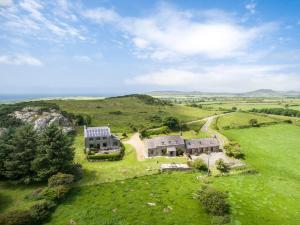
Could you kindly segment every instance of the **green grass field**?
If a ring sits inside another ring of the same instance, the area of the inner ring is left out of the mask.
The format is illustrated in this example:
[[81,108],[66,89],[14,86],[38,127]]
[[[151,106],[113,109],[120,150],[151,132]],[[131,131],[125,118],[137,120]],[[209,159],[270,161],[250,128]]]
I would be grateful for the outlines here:
[[131,126],[133,125],[137,128],[147,128],[161,126],[161,121],[154,120],[152,116],[157,116],[161,118],[161,120],[169,116],[173,116],[178,118],[182,122],[198,120],[211,115],[222,113],[222,111],[212,110],[206,110],[178,105],[168,106],[170,105],[150,105],[135,97],[124,97],[122,98],[116,98],[100,100],[60,100],[50,101],[59,105],[61,109],[70,113],[79,114],[89,114],[92,118],[92,126],[110,125],[113,132],[132,132]]
[[232,209],[233,218],[236,220],[237,224],[262,225],[272,225],[277,224],[292,225],[299,224],[300,220],[300,179],[300,155],[299,151],[300,141],[300,128],[296,126],[280,124],[261,128],[239,129],[233,129],[224,131],[225,135],[241,144],[242,149],[246,156],[246,162],[258,170],[259,174],[255,175],[250,175],[223,177],[215,179],[214,184],[221,189],[229,192]]
[[33,205],[35,201],[28,200],[27,201],[26,196],[36,189],[42,185],[29,185],[31,186],[26,185],[22,185],[10,184],[4,181],[0,182],[0,214],[3,213],[7,212],[11,210],[19,210],[26,209]]
[[249,125],[249,120],[252,119],[257,119],[257,120],[259,124],[264,123],[276,122],[279,120],[262,114],[258,114],[243,112],[235,112],[224,116],[219,117],[217,122],[217,126],[221,129],[225,128],[223,127],[237,128],[240,126],[245,126]]
[[[210,218],[203,210],[197,200],[193,199],[193,195],[197,189],[199,189],[201,183],[197,179],[198,174],[181,172],[169,173],[146,176],[138,178],[92,186],[88,186],[74,189],[69,198],[60,205],[52,216],[51,222],[47,223],[49,225],[61,225],[68,224],[72,218],[77,224],[84,225],[105,225],[110,224],[115,225],[156,225],[160,224],[177,225],[210,225]],[[147,203],[155,203],[153,207]]]

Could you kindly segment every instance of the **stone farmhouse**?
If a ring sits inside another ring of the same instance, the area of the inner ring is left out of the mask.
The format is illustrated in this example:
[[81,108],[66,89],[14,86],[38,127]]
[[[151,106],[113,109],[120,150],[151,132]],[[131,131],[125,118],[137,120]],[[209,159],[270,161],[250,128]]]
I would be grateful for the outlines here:
[[145,142],[146,149],[146,153],[148,157],[161,156],[170,156],[168,157],[176,156],[176,152],[180,150],[183,151],[185,150],[185,143],[181,136],[161,136],[159,137],[155,137],[150,139],[146,139]]
[[193,139],[187,140],[185,141],[186,145],[186,152],[192,155],[197,155],[202,153],[213,152],[218,152],[219,150],[219,143],[217,139],[215,138],[201,138],[199,139]]
[[85,148],[87,150],[95,150],[99,152],[106,151],[115,150],[119,150],[120,148],[120,141],[118,137],[110,133],[110,128],[105,126],[103,127],[88,127],[84,126],[84,130]]
[[185,140],[180,136],[161,136],[148,139],[145,140],[145,153],[147,157],[164,156],[173,157],[181,153],[185,153],[193,155],[197,155],[202,153],[213,152],[220,152],[219,145],[219,141],[215,138],[204,138]]

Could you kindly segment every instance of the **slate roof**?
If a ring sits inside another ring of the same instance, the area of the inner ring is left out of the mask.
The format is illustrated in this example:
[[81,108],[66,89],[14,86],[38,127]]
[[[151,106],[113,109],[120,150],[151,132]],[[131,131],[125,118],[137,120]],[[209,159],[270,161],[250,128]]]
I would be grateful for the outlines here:
[[105,127],[88,127],[84,129],[84,136],[85,138],[94,137],[107,137],[111,136],[111,134],[110,129],[111,128],[103,126]]
[[217,139],[215,138],[202,138],[198,139],[194,139],[186,140],[186,148],[189,149],[197,148],[214,147],[218,147],[219,145],[219,143]]
[[150,149],[156,148],[161,146],[165,146],[166,148],[170,146],[184,145],[184,141],[181,136],[158,136],[160,137],[155,137],[150,139],[146,139],[145,142],[147,148]]

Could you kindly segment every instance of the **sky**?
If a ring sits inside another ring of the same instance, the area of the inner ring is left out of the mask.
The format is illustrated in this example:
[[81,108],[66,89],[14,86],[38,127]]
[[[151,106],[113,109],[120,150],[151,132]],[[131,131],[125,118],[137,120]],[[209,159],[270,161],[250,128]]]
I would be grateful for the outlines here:
[[244,92],[258,89],[291,90],[300,91],[300,0],[283,1],[263,0],[193,0],[178,1],[118,0],[114,1],[104,0],[91,1],[87,0],[54,0],[50,1],[36,0],[0,0],[0,94],[110,94],[137,93],[164,90],[221,92]]

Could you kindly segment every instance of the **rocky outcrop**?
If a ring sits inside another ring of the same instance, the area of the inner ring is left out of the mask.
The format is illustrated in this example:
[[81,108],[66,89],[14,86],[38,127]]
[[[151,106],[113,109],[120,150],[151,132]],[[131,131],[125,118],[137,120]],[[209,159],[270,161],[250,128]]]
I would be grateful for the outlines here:
[[26,107],[19,111],[16,111],[13,113],[11,115],[18,119],[26,123],[34,124],[33,125],[36,130],[41,130],[47,126],[54,124],[61,127],[64,132],[68,133],[73,131],[74,129],[71,120],[61,114],[58,110],[52,109],[48,111],[43,111],[41,108],[37,107]]

